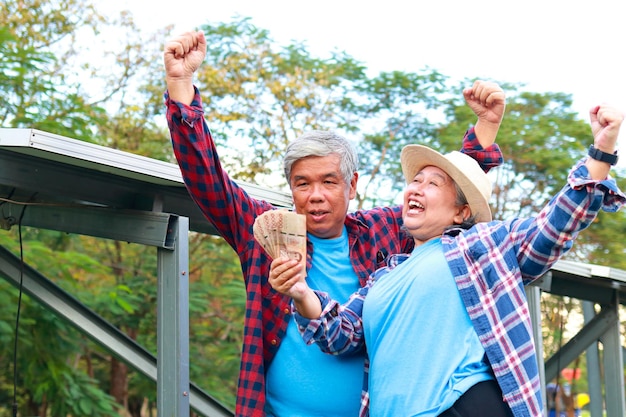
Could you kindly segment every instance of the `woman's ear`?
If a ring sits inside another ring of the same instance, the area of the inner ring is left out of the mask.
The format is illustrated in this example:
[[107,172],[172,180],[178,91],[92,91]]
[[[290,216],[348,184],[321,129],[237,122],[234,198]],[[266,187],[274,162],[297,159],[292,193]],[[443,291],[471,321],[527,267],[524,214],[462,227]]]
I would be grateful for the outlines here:
[[471,210],[468,204],[464,204],[463,206],[458,207],[457,213],[454,217],[454,224],[461,224],[467,219],[471,217]]

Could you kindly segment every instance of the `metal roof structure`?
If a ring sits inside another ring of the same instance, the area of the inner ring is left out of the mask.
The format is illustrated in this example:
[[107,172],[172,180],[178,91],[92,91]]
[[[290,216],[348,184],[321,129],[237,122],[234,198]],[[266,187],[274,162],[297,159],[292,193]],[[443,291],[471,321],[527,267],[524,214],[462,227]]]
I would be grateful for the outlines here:
[[[20,262],[7,250],[0,248],[0,275],[17,286],[21,272],[24,291],[124,361],[130,366],[157,382],[157,408],[159,415],[189,416],[189,406],[203,416],[230,416],[234,414],[188,380],[188,332],[188,231],[215,234],[214,230],[188,195],[177,165],[33,129],[0,129],[0,195],[2,206],[0,213],[0,229],[8,230],[19,223],[26,226],[142,244],[156,247],[158,260],[158,353],[156,358],[38,272]],[[253,197],[266,200],[279,207],[291,207],[291,196],[249,184],[239,183]]]
[[[624,348],[621,341],[620,306],[626,305],[626,271],[599,265],[560,260],[539,281],[526,288],[534,324],[538,358],[543,358],[540,309],[539,303],[540,291],[581,300],[583,309],[584,325],[561,349],[544,363],[542,383],[545,388],[545,382],[554,380],[560,372],[582,354],[586,354],[587,364],[589,395],[591,399],[589,409],[591,417],[617,417],[626,415],[624,376]],[[603,348],[600,354],[599,345]]]
[[[19,223],[26,226],[149,245],[157,248],[158,266],[157,326],[158,348],[157,358],[42,275],[0,247],[0,276],[17,285],[21,275],[24,291],[137,370],[157,382],[157,414],[188,417],[190,407],[203,416],[232,416],[233,413],[189,381],[188,332],[188,232],[216,233],[188,195],[177,165],[33,129],[0,129],[0,229],[9,229]],[[560,371],[581,354],[587,354],[592,417],[602,417],[603,402],[609,417],[625,416],[623,358],[620,338],[619,305],[626,305],[626,272],[603,266],[559,261],[541,280],[527,289],[538,349],[538,360],[543,364],[539,300],[541,291],[583,300],[586,323],[582,330],[555,355],[546,361],[542,370],[542,384],[556,377]],[[239,183],[252,197],[266,200],[279,207],[291,207],[291,195],[250,184]],[[598,343],[602,343],[602,356],[598,352]],[[605,372],[600,372],[600,360]]]

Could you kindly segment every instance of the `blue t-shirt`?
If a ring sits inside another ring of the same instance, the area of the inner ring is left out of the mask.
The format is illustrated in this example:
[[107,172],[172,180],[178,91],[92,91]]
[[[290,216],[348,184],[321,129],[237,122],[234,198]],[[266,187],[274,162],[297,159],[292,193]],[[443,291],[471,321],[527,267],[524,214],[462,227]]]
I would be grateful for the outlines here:
[[[266,411],[268,417],[335,417],[358,416],[363,378],[364,354],[335,356],[321,352],[317,345],[306,345],[298,331],[294,320],[289,320],[287,333],[267,372],[266,379],[266,392],[267,396]],[[345,302],[359,286],[359,282],[350,262],[347,230],[344,229],[342,236],[335,239],[322,239],[307,235],[313,246],[312,268],[308,271],[307,282],[311,288],[327,292],[335,299]],[[292,382],[286,384],[285,381],[297,381],[296,385]]]
[[408,259],[387,274],[380,277],[370,290],[364,302],[363,311],[364,335],[370,358],[369,390],[370,394],[370,415],[378,417],[387,416],[436,416],[450,407],[464,392],[477,383],[489,379],[493,379],[483,358],[485,353],[462,302],[442,250],[441,239],[435,239],[417,247]]

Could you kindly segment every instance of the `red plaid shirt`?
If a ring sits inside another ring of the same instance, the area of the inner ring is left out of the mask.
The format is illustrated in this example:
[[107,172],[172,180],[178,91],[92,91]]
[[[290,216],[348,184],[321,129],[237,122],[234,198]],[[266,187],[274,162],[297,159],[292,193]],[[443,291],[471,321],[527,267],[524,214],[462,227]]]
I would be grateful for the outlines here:
[[[275,207],[267,202],[251,198],[239,185],[232,181],[222,167],[210,132],[205,120],[200,96],[198,89],[190,106],[170,100],[166,92],[167,118],[174,152],[190,195],[207,218],[239,256],[247,292],[244,337],[237,395],[236,416],[264,416],[265,396],[265,371],[279,348],[291,316],[290,299],[274,291],[268,283],[269,269],[271,260],[253,237],[253,222],[258,215]],[[414,241],[401,230],[402,220],[402,206],[394,206],[359,211],[347,215],[345,222],[349,238],[350,260],[362,286],[372,272],[382,266],[387,255],[412,251]],[[485,150],[478,143],[472,127],[463,138],[463,151],[476,159],[486,171],[502,163],[502,155],[497,144]],[[311,244],[308,245],[309,254],[313,256]]]

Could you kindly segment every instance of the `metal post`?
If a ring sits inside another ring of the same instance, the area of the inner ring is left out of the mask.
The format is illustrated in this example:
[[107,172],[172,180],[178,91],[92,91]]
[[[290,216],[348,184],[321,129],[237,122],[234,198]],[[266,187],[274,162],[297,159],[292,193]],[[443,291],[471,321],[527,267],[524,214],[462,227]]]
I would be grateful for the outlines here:
[[543,344],[541,320],[541,310],[540,306],[541,294],[541,289],[536,286],[527,286],[526,291],[530,314],[533,326],[533,336],[535,344],[537,360],[539,368],[539,374],[541,385],[541,395],[544,406],[544,417],[547,416],[546,382],[545,379],[545,368],[543,354]]
[[158,248],[158,281],[157,344],[158,348],[157,357],[157,412],[159,417],[189,417],[190,408],[189,357],[189,329],[188,242],[189,220],[185,217],[178,217],[172,224],[168,231],[173,241],[173,250]]
[[620,336],[619,307],[619,296],[616,291],[613,304],[602,307],[614,310],[615,314],[615,318],[612,322],[610,328],[603,335],[601,339],[603,346],[603,362],[605,374],[606,416],[624,416],[626,412],[626,407],[624,395],[624,382],[623,357]]
[[[590,401],[589,405],[590,417],[602,417],[604,404],[602,392],[600,365],[599,359],[598,342],[589,345],[586,351],[587,368],[588,388]],[[594,305],[594,303],[589,301],[582,301],[582,305],[585,325],[589,323],[596,315]]]

